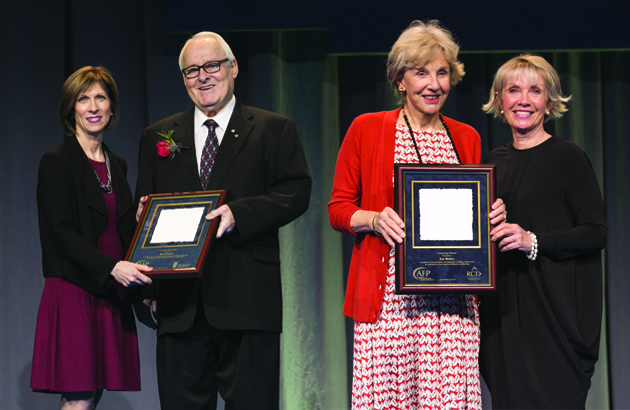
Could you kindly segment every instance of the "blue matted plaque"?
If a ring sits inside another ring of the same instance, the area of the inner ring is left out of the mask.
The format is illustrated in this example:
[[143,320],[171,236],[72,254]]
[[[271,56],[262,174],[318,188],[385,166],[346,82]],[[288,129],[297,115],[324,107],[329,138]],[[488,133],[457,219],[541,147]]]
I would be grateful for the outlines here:
[[205,219],[206,215],[224,203],[226,191],[204,191],[187,193],[150,195],[146,203],[129,250],[125,260],[154,268],[146,275],[156,278],[175,278],[200,277],[206,256],[217,230],[220,218],[216,218],[211,221]]
[[395,209],[405,224],[405,237],[402,243],[396,245],[396,293],[403,294],[446,292],[455,293],[476,293],[496,290],[496,246],[490,239],[491,227],[488,214],[495,199],[494,165],[427,165],[395,164]]

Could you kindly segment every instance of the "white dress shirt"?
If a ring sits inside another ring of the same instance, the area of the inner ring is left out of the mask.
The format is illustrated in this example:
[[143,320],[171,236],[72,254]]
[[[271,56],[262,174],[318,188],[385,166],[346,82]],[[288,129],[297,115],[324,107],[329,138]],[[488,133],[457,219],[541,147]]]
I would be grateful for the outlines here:
[[[195,107],[194,118],[194,137],[196,156],[198,167],[198,172],[201,173],[200,164],[204,146],[208,135],[208,129],[204,124],[205,121],[209,119],[199,108]],[[219,125],[214,129],[220,146],[222,141],[235,106],[235,98],[233,95],[230,101],[217,115],[211,118]]]

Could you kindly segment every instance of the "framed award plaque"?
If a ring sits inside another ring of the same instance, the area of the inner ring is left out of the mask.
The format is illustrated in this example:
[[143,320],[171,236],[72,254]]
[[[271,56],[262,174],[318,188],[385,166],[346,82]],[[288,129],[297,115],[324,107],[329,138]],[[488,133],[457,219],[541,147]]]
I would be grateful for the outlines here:
[[495,199],[494,165],[437,165],[395,164],[395,209],[405,224],[405,239],[396,247],[396,293],[401,294],[428,293],[478,293],[496,290],[496,246],[490,239],[491,226],[488,214]]
[[226,191],[204,191],[187,193],[150,195],[145,205],[129,250],[127,254],[126,260],[131,262],[153,267],[153,270],[146,275],[155,279],[172,278],[200,277],[206,255],[216,234],[220,217],[209,221],[205,219],[206,215],[224,203]]

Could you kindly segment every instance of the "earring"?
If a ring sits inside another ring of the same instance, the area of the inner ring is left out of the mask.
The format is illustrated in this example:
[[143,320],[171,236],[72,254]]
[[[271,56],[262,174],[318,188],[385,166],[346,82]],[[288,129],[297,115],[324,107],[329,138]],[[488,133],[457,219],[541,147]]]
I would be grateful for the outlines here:
[[503,116],[504,112],[502,109],[500,112]]
[[547,110],[546,113],[546,115],[549,115],[550,113],[551,112]]
[[400,94],[403,94],[405,92],[402,86],[400,86],[398,90]]

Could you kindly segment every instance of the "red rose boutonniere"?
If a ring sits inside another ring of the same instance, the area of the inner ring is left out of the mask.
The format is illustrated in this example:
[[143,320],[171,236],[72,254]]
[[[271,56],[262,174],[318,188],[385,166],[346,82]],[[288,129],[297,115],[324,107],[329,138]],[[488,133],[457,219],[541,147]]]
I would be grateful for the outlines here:
[[173,130],[170,130],[167,132],[162,131],[157,133],[160,136],[164,138],[164,140],[157,143],[157,154],[162,157],[167,157],[170,159],[174,158],[176,153],[180,153],[182,149],[188,149],[188,147],[178,144],[173,140],[172,136]]

